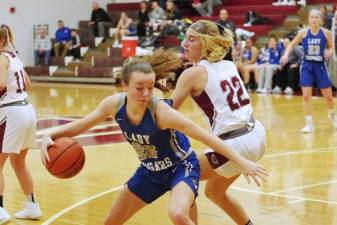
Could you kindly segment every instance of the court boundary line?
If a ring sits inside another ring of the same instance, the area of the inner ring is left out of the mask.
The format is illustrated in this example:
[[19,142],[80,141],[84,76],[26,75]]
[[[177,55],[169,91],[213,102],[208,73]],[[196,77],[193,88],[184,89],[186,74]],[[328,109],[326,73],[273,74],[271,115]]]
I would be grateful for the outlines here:
[[124,185],[116,187],[115,187],[103,192],[101,192],[99,193],[84,199],[69,206],[63,209],[50,217],[41,224],[42,225],[48,225],[53,222],[58,218],[65,214],[66,213],[77,207],[93,200],[100,197],[105,195],[116,191],[122,189],[122,188]]
[[[276,197],[292,199],[291,203],[295,203],[305,201],[309,201],[319,203],[329,204],[333,205],[337,205],[337,202],[322,200],[310,198],[306,198],[288,195],[281,194],[270,192],[264,192],[242,188],[235,186],[231,186],[230,189],[232,189],[244,192],[256,194],[261,195]],[[93,200],[97,198],[116,191],[121,189],[125,185],[122,185],[97,194],[84,199],[69,206],[63,209],[50,217],[40,225],[48,225],[66,213],[77,207]],[[262,159],[267,158],[272,158],[280,156],[286,156],[302,154],[315,153],[329,152],[330,151],[337,150],[337,147],[320,147],[322,148],[309,149],[293,151],[285,152],[270,154],[265,155]],[[100,145],[93,145],[88,147],[102,146]],[[278,192],[283,191],[279,190]],[[118,143],[113,143],[116,144]],[[301,186],[297,187],[298,188]]]

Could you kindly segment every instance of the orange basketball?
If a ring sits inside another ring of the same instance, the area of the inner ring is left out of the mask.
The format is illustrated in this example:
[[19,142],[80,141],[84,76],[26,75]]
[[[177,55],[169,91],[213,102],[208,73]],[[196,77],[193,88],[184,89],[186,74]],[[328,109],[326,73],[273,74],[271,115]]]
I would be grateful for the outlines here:
[[81,145],[75,141],[71,138],[67,137],[64,137],[53,140],[55,144],[48,148],[48,153],[51,161],[47,162],[46,168],[49,172],[56,177],[64,179],[73,177],[79,173],[82,169],[84,165],[85,161],[85,154]]

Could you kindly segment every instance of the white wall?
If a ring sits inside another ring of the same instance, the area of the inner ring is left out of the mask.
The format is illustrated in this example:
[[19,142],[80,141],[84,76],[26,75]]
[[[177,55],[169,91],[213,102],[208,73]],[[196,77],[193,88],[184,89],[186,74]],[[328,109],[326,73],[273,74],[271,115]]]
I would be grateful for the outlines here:
[[[11,27],[15,38],[15,44],[21,57],[26,65],[34,65],[33,52],[33,26],[36,24],[49,24],[50,37],[53,37],[57,27],[57,21],[61,19],[65,22],[65,26],[72,28],[78,28],[78,22],[81,20],[89,20],[90,18],[92,7],[91,9],[92,0],[0,0],[0,24],[5,23]],[[107,4],[113,2],[112,0],[97,0],[101,7],[105,9]],[[14,6],[17,11],[13,14],[9,13],[9,9]]]

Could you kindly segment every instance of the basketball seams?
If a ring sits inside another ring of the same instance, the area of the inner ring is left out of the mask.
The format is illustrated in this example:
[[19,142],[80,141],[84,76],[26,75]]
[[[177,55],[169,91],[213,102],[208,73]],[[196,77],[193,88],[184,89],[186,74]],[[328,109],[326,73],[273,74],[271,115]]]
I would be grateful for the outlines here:
[[[75,142],[73,143],[62,151],[62,153],[61,151],[53,161],[50,166],[51,167],[46,168],[49,170],[52,170],[52,168],[55,163],[64,153],[66,151],[73,146],[79,143]],[[54,146],[55,148],[57,147],[55,146]]]
[[[85,162],[85,156],[83,148],[81,146],[81,150],[79,155],[75,162],[68,168],[61,172],[53,175],[57,176],[60,175],[64,173],[68,170],[71,170],[76,163],[83,158],[83,160],[81,161],[83,161],[80,166],[80,167],[77,168],[75,176],[83,167]],[[65,177],[63,178],[67,178],[69,177]],[[74,143],[77,144],[79,143]],[[68,147],[67,149],[69,149]]]

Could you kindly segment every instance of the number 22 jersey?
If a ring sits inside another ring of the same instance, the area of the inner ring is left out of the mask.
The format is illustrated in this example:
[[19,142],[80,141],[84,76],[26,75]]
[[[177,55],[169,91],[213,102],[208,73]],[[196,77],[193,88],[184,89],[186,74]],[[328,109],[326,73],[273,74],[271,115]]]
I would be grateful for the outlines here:
[[205,68],[208,74],[208,81],[201,95],[192,97],[194,100],[201,109],[209,125],[211,132],[217,136],[226,132],[240,128],[247,125],[252,115],[253,110],[251,105],[249,96],[240,77],[235,64],[230,61],[223,60],[213,63],[211,63],[206,60],[202,60],[198,63]]

